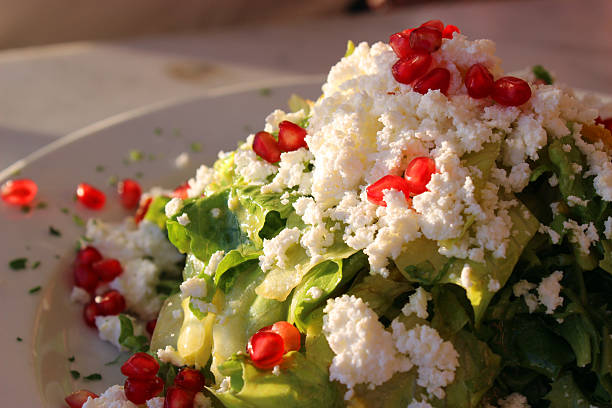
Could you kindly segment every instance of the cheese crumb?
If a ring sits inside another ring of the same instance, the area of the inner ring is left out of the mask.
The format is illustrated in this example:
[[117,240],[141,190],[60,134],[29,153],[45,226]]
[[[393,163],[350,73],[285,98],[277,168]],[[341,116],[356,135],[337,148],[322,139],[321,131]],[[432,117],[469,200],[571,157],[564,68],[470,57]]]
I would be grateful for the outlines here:
[[280,376],[281,374],[280,366],[278,365],[277,365],[273,367],[272,374],[276,376]]
[[86,304],[90,302],[91,296],[87,291],[77,286],[74,286],[71,292],[70,299],[72,302],[80,304]]
[[186,226],[191,222],[187,213],[183,213],[183,214],[178,217],[177,216],[177,221],[180,225],[185,226]]
[[207,296],[207,280],[203,278],[191,277],[183,282],[180,286],[181,296],[183,299],[189,297],[193,297],[202,298]]
[[175,366],[181,367],[185,365],[184,359],[180,355],[172,346],[168,345],[163,349],[157,349],[157,355],[160,360],[165,363],[169,363]]
[[407,331],[404,324],[395,319],[391,325],[396,348],[401,352],[409,355],[410,359],[417,367],[418,376],[417,384],[425,388],[430,395],[443,399],[446,395],[443,388],[454,381],[456,369],[459,365],[457,352],[451,342],[443,340],[435,329],[426,325],[418,325]]
[[283,229],[276,237],[269,240],[264,238],[263,245],[263,254],[259,258],[260,265],[263,271],[266,272],[276,265],[280,268],[287,268],[289,259],[286,255],[286,251],[292,246],[298,243],[301,233],[298,228]]
[[499,408],[530,408],[526,397],[518,393],[513,393],[504,398],[498,400]]
[[501,287],[500,282],[497,280],[491,278],[489,280],[487,288],[488,288],[489,292],[498,292]]
[[212,208],[210,211],[213,218],[219,218],[219,217],[221,214],[221,210],[218,208]]
[[378,316],[359,297],[345,295],[334,299],[329,299],[324,310],[323,325],[323,332],[331,348],[335,354],[329,369],[330,380],[336,380],[347,386],[349,392],[345,395],[345,399],[350,399],[354,385],[367,383],[371,389],[382,384],[391,378],[395,372],[411,370],[412,365],[409,359],[398,354],[392,336],[378,320]]
[[605,230],[604,231],[604,235],[606,238],[607,239],[611,239],[612,237],[612,216],[611,216],[607,218],[607,219],[604,223]]
[[113,385],[105,391],[97,398],[93,398],[89,397],[82,406],[82,408],[137,408],[137,405],[128,400],[125,394],[123,386]]
[[525,280],[521,280],[513,285],[513,292],[514,296],[519,297],[523,297],[526,305],[528,306],[529,313],[533,313],[536,309],[538,304],[538,300],[536,296],[529,292],[537,287],[532,283]]
[[579,197],[571,195],[567,197],[567,201],[569,206],[572,207],[577,206],[575,205],[586,207],[588,204],[589,200],[584,200]]
[[316,300],[314,299],[319,299],[324,293],[322,289],[316,286],[312,286],[314,287],[309,288],[307,292],[306,293],[311,299]]
[[557,244],[560,242],[561,236],[555,230],[550,227],[543,224],[540,224],[540,228],[539,226],[538,232],[549,235],[550,239],[553,244]]
[[166,204],[165,209],[165,214],[167,218],[171,218],[175,215],[182,209],[183,205],[183,200],[179,198],[175,197],[176,198],[173,198]]
[[563,222],[563,228],[570,232],[570,242],[577,244],[581,252],[587,256],[590,252],[590,246],[599,240],[599,235],[592,221],[588,224],[579,224],[574,220],[571,219]]
[[184,152],[177,156],[174,162],[175,166],[180,169],[184,168],[189,165],[190,160],[189,155],[188,153]]
[[428,319],[427,305],[428,301],[432,299],[432,295],[421,287],[419,287],[414,294],[409,297],[409,302],[402,309],[402,313],[407,316],[414,314],[418,317],[422,319]]
[[415,399],[413,399],[411,403],[406,407],[409,408],[433,408],[426,400],[418,401]]
[[561,287],[560,282],[563,277],[563,271],[555,271],[550,276],[543,278],[537,289],[540,303],[546,307],[546,314],[552,314],[556,308],[563,304],[563,297],[560,296]]
[[196,392],[194,399],[193,408],[209,408],[213,407],[212,400],[204,395],[202,392],[198,392],[197,394]]

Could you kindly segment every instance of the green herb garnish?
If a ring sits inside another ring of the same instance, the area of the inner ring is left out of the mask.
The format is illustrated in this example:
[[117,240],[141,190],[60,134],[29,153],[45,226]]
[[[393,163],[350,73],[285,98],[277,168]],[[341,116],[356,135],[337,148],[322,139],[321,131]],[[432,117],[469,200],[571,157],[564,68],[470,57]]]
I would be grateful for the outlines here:
[[16,337],[16,341],[18,342],[22,342],[24,340],[20,337]]
[[101,374],[97,373],[94,373],[87,376],[83,377],[84,380],[89,381],[98,381],[102,379],[102,378]]
[[57,229],[52,226],[49,226],[49,234],[53,236],[59,237],[61,236],[61,232]]
[[42,202],[39,202],[36,206],[37,209],[44,209],[48,207],[48,204],[46,202],[40,201]]
[[194,143],[191,143],[190,147],[193,152],[200,152],[202,150],[202,146],[201,143],[197,142],[192,142]]
[[81,375],[80,372],[79,372],[75,370],[70,370],[70,373],[73,378],[74,379],[76,380],[80,378]]
[[61,208],[60,211],[65,214],[69,214],[69,209],[64,207],[65,208]]
[[33,265],[32,264],[31,269],[36,269],[41,265],[41,261],[35,261]]
[[259,94],[262,96],[270,96],[272,92],[273,91],[269,88],[262,88],[259,90]]
[[75,356],[72,356],[67,359],[67,360],[72,363],[73,362],[75,361]]
[[28,291],[29,294],[33,294],[39,292],[41,290],[41,286],[36,286],[32,288]]
[[30,212],[31,211],[31,207],[28,205],[22,205],[20,209],[22,213],[26,213],[26,214]]
[[16,258],[9,262],[9,267],[13,270],[22,270],[26,268],[27,262],[27,258]]
[[157,127],[154,129],[154,133],[157,135],[159,135],[163,134],[163,129],[161,127]]
[[537,65],[533,66],[532,71],[537,79],[542,80],[545,84],[550,85],[553,83],[553,79],[549,72],[542,66],[540,65]]
[[129,160],[132,162],[137,162],[143,159],[144,156],[142,151],[134,149],[129,152]]
[[73,215],[73,220],[76,225],[81,227],[85,226],[85,222],[81,217],[76,214]]
[[98,172],[101,172],[105,171],[105,166],[101,165],[97,165],[95,169],[97,173]]

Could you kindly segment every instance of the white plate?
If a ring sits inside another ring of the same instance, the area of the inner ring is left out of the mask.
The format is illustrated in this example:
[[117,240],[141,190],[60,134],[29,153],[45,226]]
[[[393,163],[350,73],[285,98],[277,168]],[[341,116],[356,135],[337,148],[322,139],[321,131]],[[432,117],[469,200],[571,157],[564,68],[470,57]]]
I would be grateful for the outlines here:
[[[315,99],[320,93],[321,77],[291,77],[265,83],[215,90],[191,101],[166,103],[117,116],[70,135],[35,153],[0,173],[0,184],[9,178],[32,178],[40,187],[35,203],[45,202],[48,207],[26,213],[0,202],[1,237],[0,262],[2,273],[0,280],[0,345],[2,349],[2,361],[0,373],[0,399],[3,407],[62,407],[65,394],[84,387],[98,393],[110,385],[123,382],[118,364],[107,366],[103,364],[115,359],[118,353],[112,346],[98,339],[96,331],[85,326],[81,316],[82,307],[69,301],[72,282],[71,269],[75,244],[84,230],[73,221],[73,214],[85,219],[94,216],[109,220],[119,220],[128,214],[120,207],[113,188],[107,183],[111,176],[138,178],[144,190],[156,185],[171,187],[176,186],[192,175],[201,163],[212,164],[219,150],[233,150],[249,133],[263,128],[265,116],[277,107],[286,109],[286,101],[292,93]],[[100,212],[86,210],[73,200],[76,185],[84,181],[102,188],[107,194],[107,207]],[[73,379],[69,370],[78,370],[83,377],[95,372],[102,375],[102,381],[89,382]],[[189,152],[191,162],[185,169],[175,169],[174,160],[181,152]],[[28,269],[12,271],[8,265],[11,259],[28,257]],[[126,164],[126,159],[133,148],[144,152],[144,160]],[[190,152],[191,142],[201,142],[202,152]],[[60,238],[49,233],[50,225],[62,232]],[[42,290],[33,294],[27,292],[40,284]],[[37,269],[30,268],[37,261],[41,263]],[[105,166],[103,172],[96,169],[97,165]],[[20,169],[20,175],[11,175]],[[73,355],[74,363],[68,360]]]

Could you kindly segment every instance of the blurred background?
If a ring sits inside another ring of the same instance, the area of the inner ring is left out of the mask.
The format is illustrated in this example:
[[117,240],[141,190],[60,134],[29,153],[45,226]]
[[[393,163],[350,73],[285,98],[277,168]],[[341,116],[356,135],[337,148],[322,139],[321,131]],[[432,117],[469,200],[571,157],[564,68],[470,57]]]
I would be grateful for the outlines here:
[[390,34],[432,19],[456,25],[470,38],[489,38],[495,41],[505,69],[511,71],[540,63],[556,74],[559,79],[576,87],[612,94],[612,0],[307,0],[256,0],[104,0],[0,0],[0,168],[62,136],[107,117],[162,101],[193,97],[216,87],[277,78],[281,76],[323,74],[345,53],[346,41],[387,41]]

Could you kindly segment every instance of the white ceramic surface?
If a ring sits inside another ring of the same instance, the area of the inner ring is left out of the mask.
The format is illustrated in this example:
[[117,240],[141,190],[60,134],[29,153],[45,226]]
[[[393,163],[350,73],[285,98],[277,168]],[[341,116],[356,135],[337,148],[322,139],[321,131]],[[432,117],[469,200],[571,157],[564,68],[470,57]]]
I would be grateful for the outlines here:
[[[2,361],[0,373],[0,407],[63,407],[63,397],[72,390],[86,388],[98,393],[112,384],[122,382],[118,364],[107,366],[103,364],[115,359],[118,353],[112,346],[99,340],[94,330],[86,328],[81,317],[82,306],[70,303],[71,275],[70,265],[74,255],[75,243],[85,230],[72,219],[75,214],[84,219],[95,216],[108,220],[119,220],[128,214],[120,206],[115,192],[108,182],[110,176],[137,178],[145,191],[155,185],[174,187],[192,175],[201,163],[212,164],[219,150],[231,150],[251,132],[262,128],[265,116],[277,107],[286,108],[286,101],[293,92],[313,99],[319,95],[322,78],[318,77],[280,78],[271,83],[260,83],[212,91],[201,97],[185,102],[164,104],[117,116],[60,139],[0,173],[0,183],[9,178],[31,178],[39,184],[39,192],[34,204],[44,202],[48,206],[43,209],[34,208],[27,214],[0,201],[1,238],[0,261],[0,345],[2,349]],[[75,188],[82,180],[105,190],[107,197],[107,207],[101,212],[87,210],[73,200]],[[72,379],[69,370],[78,370],[83,377],[95,372],[102,374],[102,380],[93,382]],[[18,257],[28,257],[28,269],[12,271],[7,264]],[[174,160],[181,152],[189,152],[190,164],[181,170],[174,167]],[[126,164],[126,159],[133,148],[144,152],[144,160]],[[202,152],[191,152],[191,142],[201,142]],[[49,233],[50,225],[62,232],[60,238]],[[35,294],[28,294],[29,289],[39,285],[43,288]],[[30,268],[37,261],[41,262],[37,269]],[[72,356],[76,357],[74,363],[67,360]],[[100,164],[105,170],[96,169]]]

